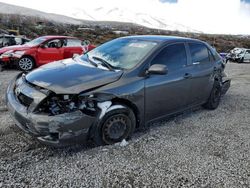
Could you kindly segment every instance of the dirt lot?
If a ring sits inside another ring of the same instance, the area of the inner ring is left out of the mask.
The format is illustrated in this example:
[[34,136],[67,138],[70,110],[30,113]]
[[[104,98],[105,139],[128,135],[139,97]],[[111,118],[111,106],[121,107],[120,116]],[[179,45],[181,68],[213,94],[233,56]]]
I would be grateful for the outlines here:
[[92,187],[208,187],[250,187],[250,64],[238,64],[228,63],[227,71],[233,79],[231,88],[223,99],[218,109],[214,111],[208,111],[201,108],[192,112],[187,112],[173,119],[153,125],[146,131],[136,133],[125,147],[116,145],[94,148],[86,145],[60,149],[49,148],[39,143],[34,139],[18,130],[15,126],[4,106],[4,93],[10,79],[17,74],[17,71],[5,71],[0,73],[0,187]]

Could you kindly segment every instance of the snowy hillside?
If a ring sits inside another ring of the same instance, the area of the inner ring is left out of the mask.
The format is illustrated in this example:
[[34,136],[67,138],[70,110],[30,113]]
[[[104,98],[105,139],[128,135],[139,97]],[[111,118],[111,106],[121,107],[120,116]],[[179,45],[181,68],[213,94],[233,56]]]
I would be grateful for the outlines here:
[[5,14],[16,14],[28,16],[33,16],[53,21],[61,23],[74,24],[91,24],[92,21],[101,23],[104,21],[109,21],[108,24],[112,25],[112,22],[122,22],[138,24],[146,27],[160,29],[176,31],[193,32],[199,33],[200,32],[184,25],[176,23],[172,23],[170,20],[159,18],[149,14],[141,12],[137,12],[126,9],[116,7],[112,7],[106,8],[102,7],[92,8],[88,7],[68,9],[65,13],[67,16],[56,14],[47,13],[40,11],[28,8],[2,3],[0,1],[0,13]]
[[0,2],[0,13],[3,14],[15,14],[29,16],[37,17],[49,20],[56,22],[70,24],[81,24],[81,21],[80,21],[76,19],[61,15],[47,13],[40,11],[32,9],[8,4]]
[[171,21],[164,18],[157,17],[153,15],[146,13],[141,12],[137,12],[127,9],[116,7],[108,7],[110,8],[102,7],[92,8],[92,10],[89,6],[88,9],[81,8],[77,8],[73,9],[69,12],[70,16],[71,16],[75,18],[89,20],[105,20],[114,21],[129,22],[134,23],[148,27],[153,28],[176,31],[175,30],[179,31],[190,32],[200,32],[187,26],[180,24],[172,22]]

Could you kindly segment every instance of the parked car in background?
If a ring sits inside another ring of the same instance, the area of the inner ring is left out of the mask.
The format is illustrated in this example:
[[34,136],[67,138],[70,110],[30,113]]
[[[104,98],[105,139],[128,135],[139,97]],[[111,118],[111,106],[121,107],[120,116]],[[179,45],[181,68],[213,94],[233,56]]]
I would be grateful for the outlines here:
[[67,36],[44,36],[35,39],[23,45],[11,46],[0,49],[0,62],[4,65],[16,65],[20,70],[25,71],[29,71],[36,67],[55,61],[73,57],[75,53],[76,54],[81,54],[93,49],[95,46],[90,44],[88,41],[82,41],[76,38]]
[[52,63],[43,66],[27,74],[19,74],[10,84],[6,93],[8,109],[16,120],[18,126],[24,131],[38,138],[41,142],[56,146],[68,144],[76,141],[81,142],[91,139],[98,145],[115,143],[130,138],[136,128],[142,127],[153,122],[196,106],[202,105],[208,109],[216,109],[220,102],[221,96],[226,93],[230,85],[230,81],[224,73],[222,58],[213,48],[206,43],[198,40],[185,38],[162,36],[130,36],[116,39],[106,43],[81,56]]
[[8,46],[18,45],[22,45],[30,41],[30,39],[25,38],[27,37],[19,36],[10,35],[2,34],[4,35],[0,35],[0,48]]
[[239,63],[243,63],[250,62],[250,49],[240,48],[234,48],[234,49],[230,51],[231,52],[227,54],[226,59],[227,61],[231,61]]

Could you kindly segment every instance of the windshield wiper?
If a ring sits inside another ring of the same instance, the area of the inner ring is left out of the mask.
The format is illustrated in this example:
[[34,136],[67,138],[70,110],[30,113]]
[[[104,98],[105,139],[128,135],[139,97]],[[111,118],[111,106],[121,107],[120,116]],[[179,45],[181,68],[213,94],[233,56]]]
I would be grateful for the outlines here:
[[105,60],[99,57],[93,56],[91,57],[96,60],[101,62],[102,64],[103,65],[109,69],[109,70],[114,71],[114,67],[111,65]]
[[96,67],[98,66],[97,63],[94,62],[90,60],[89,55],[87,53],[85,54],[87,58],[87,61],[91,64]]

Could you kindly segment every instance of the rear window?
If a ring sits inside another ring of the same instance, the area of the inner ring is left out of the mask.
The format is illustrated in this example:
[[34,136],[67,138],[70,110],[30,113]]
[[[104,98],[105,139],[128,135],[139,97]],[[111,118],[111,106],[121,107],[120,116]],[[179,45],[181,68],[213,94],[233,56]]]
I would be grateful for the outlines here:
[[81,41],[76,39],[67,39],[66,44],[67,47],[77,47],[81,46]]
[[210,60],[208,51],[207,47],[203,44],[197,43],[189,43],[190,50],[192,61],[192,63],[200,62],[201,63],[210,63]]
[[217,61],[218,61],[222,59],[220,55],[218,53],[213,47],[211,51],[213,56],[216,62]]

